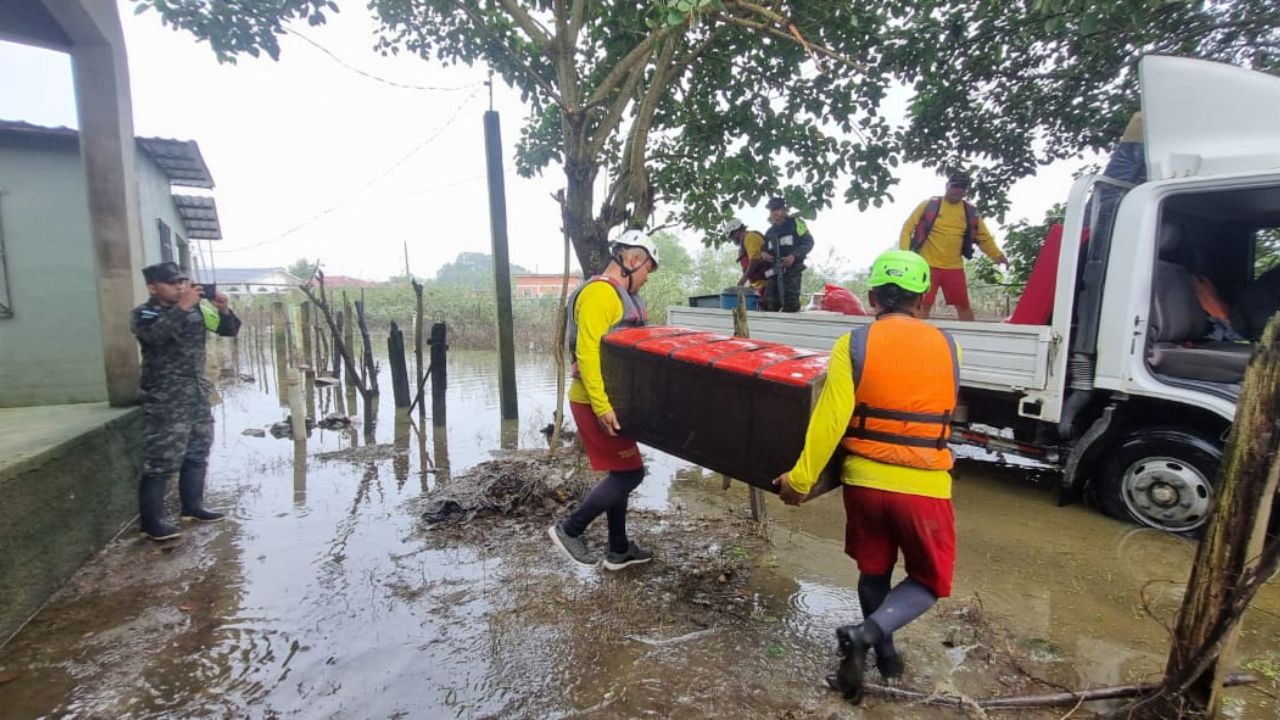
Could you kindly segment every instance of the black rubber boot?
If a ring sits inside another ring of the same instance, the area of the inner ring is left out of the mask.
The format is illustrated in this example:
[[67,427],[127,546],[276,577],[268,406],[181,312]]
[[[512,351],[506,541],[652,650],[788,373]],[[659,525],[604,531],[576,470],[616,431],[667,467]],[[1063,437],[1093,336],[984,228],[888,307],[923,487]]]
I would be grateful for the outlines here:
[[206,522],[217,522],[224,519],[224,514],[205,509],[203,505],[203,497],[207,464],[187,462],[183,464],[179,477],[179,490],[182,508],[181,513],[181,519],[185,521]]
[[859,704],[863,695],[867,656],[875,641],[861,625],[845,625],[836,630],[839,649],[843,657],[835,675],[837,689],[853,704]]
[[905,672],[905,662],[899,652],[882,652],[877,648],[875,661],[876,667],[882,678],[888,681],[900,678]]
[[144,537],[156,541],[170,540],[179,537],[181,529],[162,520],[164,505],[164,498],[168,477],[160,474],[144,474],[140,482],[139,491],[139,511],[141,532]]

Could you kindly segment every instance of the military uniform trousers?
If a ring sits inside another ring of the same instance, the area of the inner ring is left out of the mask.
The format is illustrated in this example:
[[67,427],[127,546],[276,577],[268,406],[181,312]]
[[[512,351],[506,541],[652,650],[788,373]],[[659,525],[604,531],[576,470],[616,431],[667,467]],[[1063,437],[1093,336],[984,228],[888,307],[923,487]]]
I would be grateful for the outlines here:
[[142,393],[142,408],[144,412],[144,444],[145,450],[144,475],[170,477],[185,466],[203,470],[207,463],[213,439],[214,423],[207,392],[199,382],[177,390],[159,389]]

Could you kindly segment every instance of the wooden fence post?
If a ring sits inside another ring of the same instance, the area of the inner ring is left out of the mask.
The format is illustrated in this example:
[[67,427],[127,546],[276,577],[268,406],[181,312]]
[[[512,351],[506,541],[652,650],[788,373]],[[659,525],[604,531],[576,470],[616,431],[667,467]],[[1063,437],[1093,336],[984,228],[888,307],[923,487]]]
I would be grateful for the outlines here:
[[411,400],[407,368],[407,364],[403,333],[396,323],[392,320],[387,341],[388,345],[388,358],[393,386],[394,403],[396,408],[408,408]]
[[312,303],[304,300],[299,306],[300,316],[299,327],[302,348],[301,361],[295,364],[302,373],[308,417],[317,418],[315,407],[315,380],[317,368],[315,364],[313,342],[313,324]]
[[288,378],[287,373],[288,367],[287,330],[286,309],[283,301],[272,301],[272,321],[274,360],[277,383],[277,392],[279,400],[281,406],[287,406],[288,402],[287,390],[288,386]]
[[[750,336],[746,311],[746,300],[744,287],[740,285],[737,289],[737,303],[733,315],[734,333],[735,337],[749,338]],[[752,485],[749,490],[750,507],[752,520],[758,523],[764,523],[767,519],[767,509],[764,491]]]
[[430,366],[432,393],[432,421],[434,426],[444,426],[446,421],[447,361],[447,328],[445,323],[437,322],[432,325],[430,337],[428,343],[430,347]]
[[[424,347],[425,343],[424,328],[424,314],[423,285],[415,279],[411,279],[411,284],[416,297],[416,309],[414,324],[415,388],[422,389],[426,368],[424,364]],[[420,422],[425,419],[425,403],[421,403],[418,408]]]

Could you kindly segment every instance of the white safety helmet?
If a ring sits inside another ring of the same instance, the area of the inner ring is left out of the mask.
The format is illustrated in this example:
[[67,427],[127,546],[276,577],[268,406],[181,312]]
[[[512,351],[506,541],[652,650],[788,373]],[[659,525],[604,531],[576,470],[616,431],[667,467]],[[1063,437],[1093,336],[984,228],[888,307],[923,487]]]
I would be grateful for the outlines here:
[[738,230],[744,228],[745,224],[738,217],[733,217],[723,222],[721,226],[721,234],[728,237]]
[[617,256],[623,248],[633,247],[645,249],[653,264],[653,270],[657,269],[659,265],[659,255],[657,246],[647,234],[637,228],[625,231],[612,241],[610,249],[612,255]]

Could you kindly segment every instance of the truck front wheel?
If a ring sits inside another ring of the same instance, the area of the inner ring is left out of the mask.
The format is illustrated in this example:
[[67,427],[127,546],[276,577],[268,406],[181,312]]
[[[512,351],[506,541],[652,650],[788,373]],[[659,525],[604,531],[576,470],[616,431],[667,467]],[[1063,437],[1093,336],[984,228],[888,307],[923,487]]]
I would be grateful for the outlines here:
[[1214,443],[1197,434],[1170,428],[1158,428],[1135,432],[1123,438],[1109,453],[1093,493],[1097,505],[1110,516],[1169,532],[1194,536],[1199,534],[1207,520],[1222,452]]

